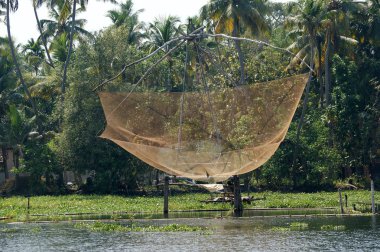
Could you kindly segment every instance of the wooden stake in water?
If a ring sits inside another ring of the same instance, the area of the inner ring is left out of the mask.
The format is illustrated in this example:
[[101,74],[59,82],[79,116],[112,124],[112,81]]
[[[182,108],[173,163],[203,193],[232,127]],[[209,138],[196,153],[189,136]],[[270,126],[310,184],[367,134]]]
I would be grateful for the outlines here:
[[340,209],[342,215],[343,213],[344,215],[344,210],[343,206],[342,195],[340,187],[338,190],[339,194]]
[[376,213],[375,204],[375,195],[374,182],[372,178],[371,181],[371,198],[372,214],[375,214]]
[[240,181],[238,176],[236,174],[233,178],[234,190],[234,212],[237,213],[241,213],[243,211],[243,207],[241,199],[240,185]]
[[168,214],[168,205],[169,189],[169,177],[167,176],[165,176],[164,189],[164,214]]
[[344,195],[345,199],[345,206],[347,210],[348,207],[348,198],[347,194]]

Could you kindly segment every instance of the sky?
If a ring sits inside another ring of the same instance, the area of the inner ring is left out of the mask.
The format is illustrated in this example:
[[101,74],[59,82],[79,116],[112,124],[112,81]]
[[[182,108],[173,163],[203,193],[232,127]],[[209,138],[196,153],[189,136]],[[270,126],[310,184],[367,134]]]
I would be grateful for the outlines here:
[[[146,22],[150,22],[154,20],[154,18],[159,16],[174,15],[179,16],[184,22],[188,16],[192,16],[198,14],[200,7],[207,3],[207,0],[193,0],[189,1],[185,0],[134,0],[134,10],[144,9],[144,12],[140,14],[140,20]],[[16,13],[12,13],[10,17],[12,36],[15,39],[16,43],[24,43],[31,38],[37,38],[39,34],[38,32],[36,23],[32,6],[32,0],[19,0],[19,8]],[[110,25],[111,21],[106,16],[108,10],[117,9],[117,5],[100,1],[90,0],[86,12],[78,15],[78,18],[88,19],[85,28],[90,31],[97,31]],[[37,10],[41,19],[48,19],[47,8],[42,7]],[[5,24],[0,24],[0,36],[6,36],[6,28]]]
[[[134,0],[134,10],[144,9],[144,12],[140,14],[140,20],[146,22],[150,22],[154,20],[154,18],[160,16],[175,15],[180,17],[183,22],[188,17],[199,13],[199,9],[209,1],[207,0]],[[16,13],[12,13],[10,17],[12,36],[16,43],[26,43],[28,39],[32,38],[36,39],[39,35],[32,7],[32,0],[19,0],[19,8]],[[117,9],[117,5],[100,1],[90,0],[86,12],[78,15],[78,18],[88,19],[85,28],[91,32],[100,30],[105,27],[109,26],[112,22],[106,16],[108,10]],[[41,19],[49,19],[47,9],[42,7],[37,10]],[[0,36],[6,36],[6,28],[5,24],[0,24]]]

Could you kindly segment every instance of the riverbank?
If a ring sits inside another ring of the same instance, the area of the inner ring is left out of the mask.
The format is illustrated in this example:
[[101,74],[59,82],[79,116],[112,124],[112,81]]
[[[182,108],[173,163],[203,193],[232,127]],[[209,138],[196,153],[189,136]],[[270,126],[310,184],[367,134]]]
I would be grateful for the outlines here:
[[[117,215],[121,213],[161,213],[163,208],[163,196],[150,196],[128,197],[109,195],[65,195],[63,196],[40,196],[30,197],[29,206],[28,210],[28,199],[25,197],[17,196],[6,198],[0,198],[0,218],[6,218],[15,221],[21,221],[37,219],[40,217],[47,216],[51,219],[55,218],[60,219],[59,216],[82,215]],[[259,193],[251,193],[255,200],[249,204],[245,203],[245,208],[285,208],[311,208],[333,208],[340,209],[338,192],[297,193],[261,192]],[[170,211],[212,210],[231,210],[232,206],[228,203],[208,203],[202,202],[211,198],[211,195],[206,193],[186,193],[169,197],[169,207]],[[359,213],[368,211],[368,204],[370,204],[370,191],[359,190],[361,191],[342,191],[343,202],[346,194],[348,199],[346,211]],[[380,192],[376,192],[375,197],[375,202],[380,203]],[[354,211],[354,204],[357,211]]]

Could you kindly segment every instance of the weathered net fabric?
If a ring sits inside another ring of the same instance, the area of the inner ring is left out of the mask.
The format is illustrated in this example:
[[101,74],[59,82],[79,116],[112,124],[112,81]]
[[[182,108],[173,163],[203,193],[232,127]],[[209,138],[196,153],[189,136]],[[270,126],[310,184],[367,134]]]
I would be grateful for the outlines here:
[[101,102],[106,116],[107,126],[101,137],[111,140],[143,161],[164,172],[173,175],[186,177],[197,180],[222,181],[234,175],[243,174],[258,168],[268,160],[276,151],[286,134],[304,89],[307,79],[307,75],[298,75],[292,77],[261,83],[233,88],[223,88],[206,92],[191,92],[163,93],[155,92],[111,93],[100,93]]

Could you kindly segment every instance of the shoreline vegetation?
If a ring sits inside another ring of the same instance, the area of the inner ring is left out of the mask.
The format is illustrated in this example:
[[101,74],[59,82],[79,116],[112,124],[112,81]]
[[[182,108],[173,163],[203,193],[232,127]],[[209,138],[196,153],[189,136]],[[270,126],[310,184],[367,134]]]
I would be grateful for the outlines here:
[[[123,215],[129,218],[134,218],[134,214],[153,214],[162,214],[163,204],[163,196],[128,196],[130,197],[111,195],[66,195],[62,196],[32,196],[29,200],[30,206],[28,210],[28,198],[21,196],[14,196],[7,198],[0,198],[0,219],[7,221],[71,220],[75,216],[82,216],[81,219],[88,219],[94,216],[105,216],[110,219],[119,219]],[[320,209],[335,208],[339,214],[339,201],[338,192],[296,193],[285,193],[265,191],[253,193],[249,194],[258,200],[252,200],[251,204],[244,203],[244,209],[255,209],[259,210],[266,209]],[[203,201],[211,198],[211,194],[207,193],[182,193],[184,194],[173,195],[169,197],[169,212],[226,211],[233,210],[233,205],[226,203],[204,203]],[[351,191],[342,191],[342,195],[347,195],[347,208],[344,203],[345,214],[363,214],[369,212],[370,206],[370,191],[363,190]],[[380,202],[380,192],[375,192],[375,202]]]

